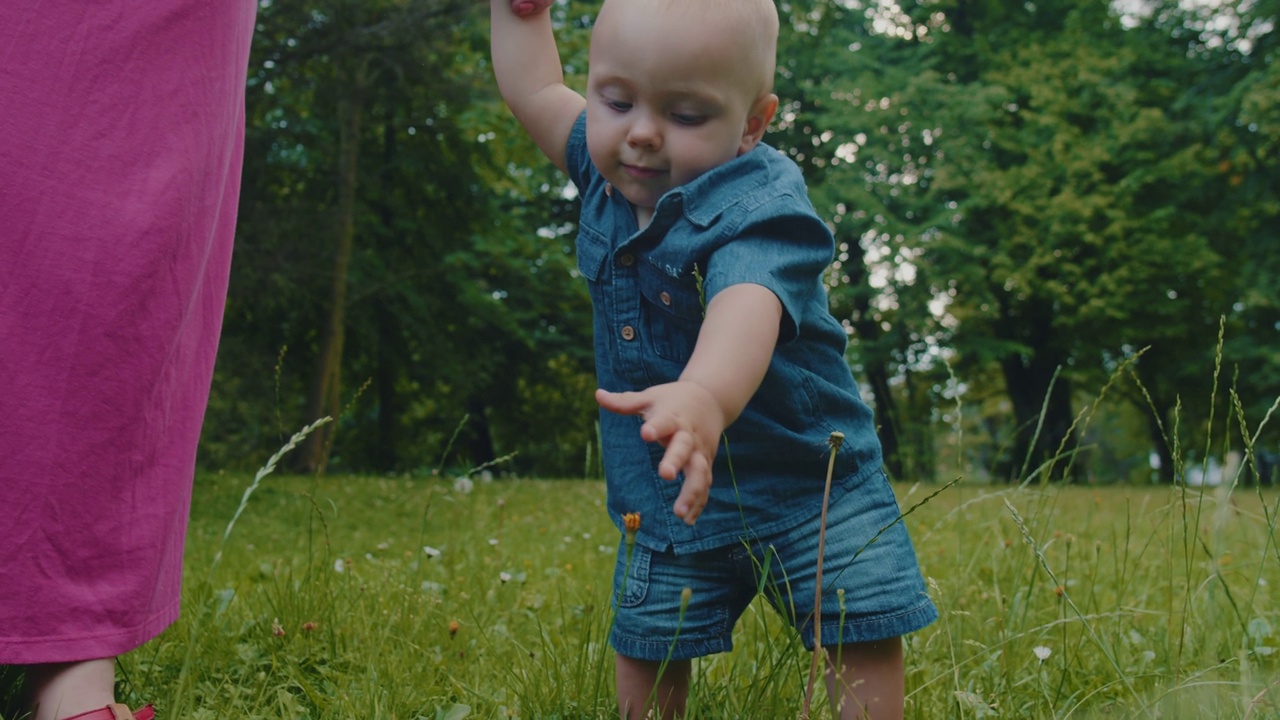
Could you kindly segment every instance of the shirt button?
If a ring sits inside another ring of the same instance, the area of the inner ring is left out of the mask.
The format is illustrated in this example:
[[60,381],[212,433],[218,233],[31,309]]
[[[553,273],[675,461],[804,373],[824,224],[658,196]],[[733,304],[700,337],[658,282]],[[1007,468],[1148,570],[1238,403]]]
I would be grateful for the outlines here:
[[619,264],[624,267],[631,267],[634,263],[635,259],[633,255],[629,253],[620,256],[618,259]]
[[624,326],[621,330],[621,335],[623,339],[629,341],[634,339],[636,334],[634,328],[631,326]]
[[670,306],[672,301],[671,297],[669,293],[665,291],[660,293],[659,298],[663,305]]

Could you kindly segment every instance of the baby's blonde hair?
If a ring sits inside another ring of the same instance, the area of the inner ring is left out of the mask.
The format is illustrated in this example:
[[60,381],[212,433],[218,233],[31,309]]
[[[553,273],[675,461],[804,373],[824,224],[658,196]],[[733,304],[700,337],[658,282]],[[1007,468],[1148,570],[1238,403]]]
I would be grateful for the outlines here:
[[682,14],[692,22],[716,22],[741,38],[742,44],[739,49],[750,56],[748,62],[757,66],[759,80],[758,97],[772,91],[776,69],[777,42],[779,33],[779,23],[778,12],[773,0],[606,0],[600,11],[603,15],[610,5],[623,2],[649,6],[653,12],[661,13]]

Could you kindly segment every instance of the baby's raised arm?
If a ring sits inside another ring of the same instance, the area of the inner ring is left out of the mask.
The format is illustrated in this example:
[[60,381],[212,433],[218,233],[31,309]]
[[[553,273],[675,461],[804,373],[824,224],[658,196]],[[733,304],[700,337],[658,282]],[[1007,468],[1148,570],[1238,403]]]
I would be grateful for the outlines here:
[[563,73],[551,25],[548,0],[491,0],[491,52],[495,74],[501,95],[515,116],[545,155],[561,170],[566,170],[565,147],[575,120],[585,107],[585,99],[564,84]]

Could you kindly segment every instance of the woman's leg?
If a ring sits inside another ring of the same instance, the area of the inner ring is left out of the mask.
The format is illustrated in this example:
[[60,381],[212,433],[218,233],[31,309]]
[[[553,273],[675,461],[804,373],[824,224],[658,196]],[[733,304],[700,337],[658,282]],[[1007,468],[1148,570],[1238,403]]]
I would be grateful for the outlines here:
[[31,720],[58,720],[105,707],[114,702],[114,657],[79,662],[35,665],[28,666],[26,672],[26,684],[30,704],[35,713]]
[[901,720],[904,714],[905,694],[905,670],[902,641],[899,637],[884,640],[851,644],[826,648],[829,665],[826,679],[829,697],[839,710],[838,717],[842,720]]
[[616,677],[620,716],[624,720],[642,720],[651,716],[647,713],[655,701],[659,711],[651,717],[667,720],[684,716],[688,699],[692,661],[669,661],[664,669],[662,663],[629,658],[619,654],[616,658]]

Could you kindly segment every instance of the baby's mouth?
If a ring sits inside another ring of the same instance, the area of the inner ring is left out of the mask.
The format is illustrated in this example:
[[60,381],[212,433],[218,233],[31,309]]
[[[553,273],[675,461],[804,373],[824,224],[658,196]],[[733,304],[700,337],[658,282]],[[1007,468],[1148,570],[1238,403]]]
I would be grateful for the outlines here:
[[653,179],[663,174],[663,171],[657,169],[627,164],[623,163],[622,168],[625,173],[633,178],[645,180]]

